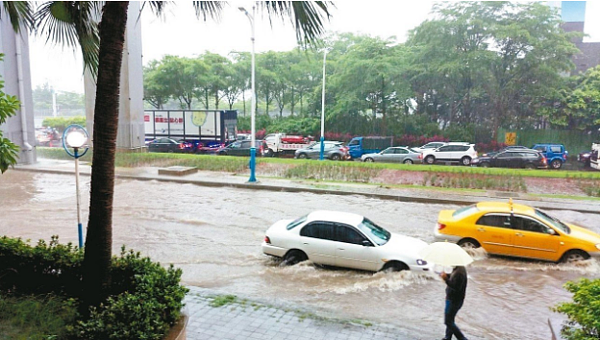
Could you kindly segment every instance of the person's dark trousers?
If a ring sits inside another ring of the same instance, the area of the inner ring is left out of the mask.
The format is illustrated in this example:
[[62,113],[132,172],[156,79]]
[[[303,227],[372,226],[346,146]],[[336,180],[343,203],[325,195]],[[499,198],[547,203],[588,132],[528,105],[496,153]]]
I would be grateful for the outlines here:
[[446,331],[444,339],[448,340],[452,339],[452,335],[456,336],[458,340],[464,340],[466,339],[461,330],[457,327],[455,323],[455,319],[456,315],[462,306],[464,301],[453,301],[446,299],[445,315],[444,322],[446,326]]

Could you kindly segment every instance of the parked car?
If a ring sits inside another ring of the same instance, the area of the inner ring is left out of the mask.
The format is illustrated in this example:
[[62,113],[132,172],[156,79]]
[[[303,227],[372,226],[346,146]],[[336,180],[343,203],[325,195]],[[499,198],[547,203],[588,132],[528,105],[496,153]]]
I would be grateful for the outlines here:
[[376,153],[381,151],[389,147],[393,146],[393,137],[371,136],[360,136],[352,138],[348,143],[349,151],[351,158],[360,158],[364,154],[372,153]]
[[430,142],[420,147],[414,148],[415,151],[417,151],[421,152],[427,149],[436,149],[440,147],[449,144],[446,142]]
[[[333,141],[324,141],[324,158],[332,160],[345,160],[350,159],[349,150],[347,146],[344,146],[343,142]],[[305,148],[299,149],[295,151],[294,158],[307,159],[320,159],[321,142],[316,142]]]
[[188,145],[187,142],[181,141],[175,141],[174,139],[168,138],[158,138],[147,143],[148,151],[151,152],[166,152],[170,153],[177,152],[187,152]]
[[559,169],[562,167],[563,163],[567,161],[568,151],[566,151],[564,145],[560,144],[551,144],[546,143],[542,144],[536,144],[531,148],[541,152],[546,158],[550,168],[555,169]]
[[483,156],[475,158],[471,161],[471,166],[488,167],[522,168],[535,169],[544,169],[548,167],[546,158],[539,152],[535,150],[523,149],[511,149],[503,151],[491,156]]
[[577,157],[577,161],[580,163],[582,163],[583,167],[587,168],[591,166],[591,161],[592,151],[590,150],[586,151],[584,151],[578,154]]
[[430,270],[432,264],[421,259],[419,252],[427,245],[424,241],[410,237],[392,233],[363,216],[352,213],[329,211],[315,211],[294,220],[281,220],[275,223],[267,230],[262,246],[263,253],[283,259],[289,264],[294,264],[305,260],[309,260],[317,264],[371,271],[390,270],[396,271],[409,270],[421,272]]
[[494,151],[482,154],[482,156],[493,156],[499,153],[499,152],[513,150],[534,150],[524,146],[506,146],[506,147],[500,150],[496,151]]
[[[236,141],[224,147],[219,148],[216,153],[219,155],[247,156],[250,156],[251,144],[251,140],[244,140],[240,141]],[[256,156],[261,156],[263,153],[263,140],[255,140]]]
[[361,156],[361,160],[364,162],[377,162],[398,163],[409,164],[418,163],[422,163],[422,159],[420,157],[421,153],[407,147],[390,147],[378,153],[374,153],[366,154]]
[[457,243],[465,248],[476,248],[481,247],[491,254],[537,259],[556,262],[563,261],[567,262],[583,260],[593,257],[600,258],[600,235],[581,227],[563,222],[538,209],[528,206],[510,202],[482,202],[456,210],[442,210],[439,214],[435,237],[436,241],[447,241]]
[[225,144],[220,142],[221,141],[200,141],[196,146],[195,153],[204,154],[213,154],[217,153],[220,149],[226,146]]
[[476,158],[478,155],[473,144],[462,142],[451,142],[436,149],[425,149],[422,153],[423,162],[427,164],[433,164],[437,162],[442,162],[459,163],[466,166],[470,165],[472,159]]

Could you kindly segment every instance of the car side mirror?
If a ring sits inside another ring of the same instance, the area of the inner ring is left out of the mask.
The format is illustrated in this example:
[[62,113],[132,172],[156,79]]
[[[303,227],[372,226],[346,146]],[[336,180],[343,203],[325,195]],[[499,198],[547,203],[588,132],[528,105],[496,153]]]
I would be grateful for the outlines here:
[[553,229],[548,229],[548,233],[551,235],[558,235],[558,233]]
[[363,246],[371,246],[371,242],[367,240],[363,240],[362,243]]

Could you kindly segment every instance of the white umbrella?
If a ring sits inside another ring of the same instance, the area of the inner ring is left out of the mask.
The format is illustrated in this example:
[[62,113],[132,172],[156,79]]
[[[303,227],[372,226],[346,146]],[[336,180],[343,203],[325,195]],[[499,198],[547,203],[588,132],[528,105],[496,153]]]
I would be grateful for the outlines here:
[[421,250],[419,254],[425,261],[444,266],[462,266],[467,265],[473,262],[472,257],[464,250],[456,244],[447,242],[435,242],[430,244]]

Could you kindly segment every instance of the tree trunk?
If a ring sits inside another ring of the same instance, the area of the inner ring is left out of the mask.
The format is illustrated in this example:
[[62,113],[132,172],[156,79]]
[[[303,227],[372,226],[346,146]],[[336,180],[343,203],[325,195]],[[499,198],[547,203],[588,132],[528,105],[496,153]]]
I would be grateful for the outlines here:
[[244,117],[246,117],[246,104],[245,95],[245,91],[242,92],[243,103],[243,107]]
[[83,266],[83,281],[84,289],[82,298],[85,305],[98,305],[103,299],[110,282],[110,269],[112,253],[112,220],[115,168],[115,159],[120,87],[120,75],[127,17],[128,2],[106,2],[99,28],[100,40],[96,98],[95,107],[93,139],[94,145],[91,180],[89,217]]

